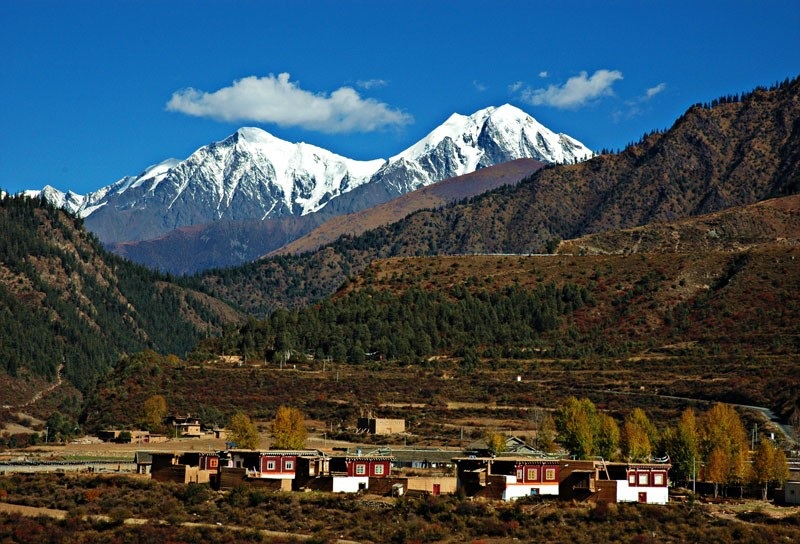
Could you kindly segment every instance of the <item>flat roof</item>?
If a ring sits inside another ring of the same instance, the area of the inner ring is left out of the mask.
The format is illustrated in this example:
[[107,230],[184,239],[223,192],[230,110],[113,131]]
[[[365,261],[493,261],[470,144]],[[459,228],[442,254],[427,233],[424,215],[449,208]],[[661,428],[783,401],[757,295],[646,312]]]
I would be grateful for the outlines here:
[[506,461],[536,464],[544,464],[548,463],[552,464],[559,463],[560,459],[546,458],[539,458],[527,456],[502,456],[490,457],[486,456],[482,457],[465,457],[455,457],[451,459],[454,461],[485,461],[489,462]]

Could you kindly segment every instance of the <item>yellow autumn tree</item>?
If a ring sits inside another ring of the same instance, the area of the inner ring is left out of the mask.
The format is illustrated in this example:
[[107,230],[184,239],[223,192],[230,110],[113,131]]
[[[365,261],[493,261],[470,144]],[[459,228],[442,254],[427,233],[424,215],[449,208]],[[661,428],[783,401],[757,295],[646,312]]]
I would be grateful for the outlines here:
[[729,467],[731,462],[728,453],[724,448],[718,446],[713,448],[708,457],[705,469],[705,477],[706,481],[711,481],[714,485],[714,497],[718,497],[718,488],[719,484],[726,482],[728,477]]
[[625,459],[636,461],[645,461],[651,457],[653,447],[659,437],[654,425],[649,420],[645,412],[640,408],[635,408],[626,418],[622,428],[621,444],[622,454]]
[[[702,416],[701,422],[703,452],[705,456],[707,465],[713,465],[715,486],[720,483],[726,484],[739,483],[745,479],[748,469],[747,457],[749,450],[747,435],[741,420],[734,408],[728,404],[717,403]],[[712,455],[715,450],[719,451],[712,463]],[[717,466],[725,459],[725,467]],[[724,469],[724,476],[718,472]]]
[[159,428],[163,425],[163,419],[167,412],[167,403],[164,397],[160,395],[153,395],[144,401],[143,408],[143,422],[146,427],[152,431]]
[[578,399],[574,397],[569,397],[556,413],[556,422],[560,435],[560,442],[574,455],[580,459],[589,458],[595,454],[596,447],[594,441],[597,428],[597,413],[595,405],[588,398]]
[[259,442],[259,436],[257,427],[246,414],[238,411],[231,419],[226,430],[228,440],[235,443],[237,448],[250,449],[256,449]]
[[645,430],[639,424],[627,418],[623,425],[621,440],[621,448],[623,457],[630,461],[645,461],[650,457],[652,450],[652,446]]
[[693,408],[686,408],[675,428],[669,428],[663,433],[662,441],[672,463],[671,476],[674,480],[688,481],[693,479],[696,475],[696,470],[701,461],[699,449],[699,440],[697,416]]
[[555,451],[556,447],[555,441],[557,433],[555,421],[550,414],[546,414],[542,419],[538,429],[536,437],[538,447],[545,452],[551,452]]
[[490,453],[495,455],[503,452],[506,450],[507,436],[503,433],[491,431],[486,434],[485,440],[487,444],[487,448]]
[[755,482],[763,485],[762,492],[762,499],[767,501],[768,487],[771,482],[780,485],[788,479],[789,474],[787,460],[784,452],[769,440],[762,439],[753,457],[753,478]]
[[285,406],[280,406],[277,411],[271,427],[271,431],[273,439],[273,446],[278,449],[304,449],[307,437],[307,430],[304,423],[304,416],[298,409]]
[[606,460],[612,460],[617,457],[617,451],[620,440],[620,430],[615,420],[607,414],[598,412],[597,417],[598,422],[597,427],[598,427],[597,434],[595,441],[598,454]]

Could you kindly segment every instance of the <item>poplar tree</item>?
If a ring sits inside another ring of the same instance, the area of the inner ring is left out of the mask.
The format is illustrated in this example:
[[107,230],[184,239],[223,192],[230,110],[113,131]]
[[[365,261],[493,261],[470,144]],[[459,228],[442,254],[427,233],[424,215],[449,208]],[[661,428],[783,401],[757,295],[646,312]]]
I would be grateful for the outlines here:
[[160,395],[154,395],[145,400],[143,407],[143,419],[145,426],[149,428],[151,431],[160,428],[163,424],[163,419],[167,412],[167,403],[164,397]]
[[623,425],[621,444],[622,453],[623,457],[629,461],[645,461],[651,456],[652,447],[646,432],[638,423],[627,418]]
[[763,485],[762,492],[762,499],[767,501],[768,487],[771,482],[781,486],[788,478],[789,474],[787,461],[784,452],[779,448],[770,440],[761,440],[753,458],[753,477],[755,482]]
[[254,449],[258,447],[259,437],[257,427],[245,413],[237,412],[230,420],[227,430],[227,434],[228,440],[235,443],[237,447],[245,449]]
[[571,396],[557,412],[557,425],[561,438],[562,444],[574,455],[581,460],[594,455],[596,449],[594,440],[597,427],[597,414],[595,405],[587,398],[579,399]]
[[536,437],[538,447],[545,452],[554,452],[556,447],[555,441],[557,432],[555,422],[553,418],[550,414],[546,414],[543,418],[539,426]]
[[305,447],[305,443],[307,436],[307,431],[305,427],[303,414],[299,410],[295,408],[284,406],[280,406],[277,411],[271,427],[271,431],[274,442],[274,447],[280,449],[301,449]]
[[601,456],[606,460],[613,459],[617,456],[617,451],[620,440],[620,430],[615,420],[607,414],[601,413],[597,414],[598,421],[596,442],[597,450],[597,454]]
[[487,433],[485,440],[487,444],[487,448],[492,455],[496,455],[505,451],[507,443],[507,436],[503,433],[491,431]]
[[719,483],[729,484],[734,483],[740,483],[745,477],[747,470],[747,456],[749,452],[747,434],[740,418],[733,407],[727,404],[717,403],[701,417],[702,441],[702,448],[707,464],[707,474],[713,470],[715,486]]
[[645,412],[640,408],[635,408],[628,416],[623,424],[621,443],[622,454],[626,459],[636,461],[645,461],[651,457],[653,445],[658,436],[655,428],[647,417]]
[[698,424],[696,412],[691,408],[686,408],[682,414],[677,426],[666,430],[662,438],[662,449],[669,455],[672,466],[671,470],[675,479],[687,481],[696,476],[696,468],[701,461],[699,450]]

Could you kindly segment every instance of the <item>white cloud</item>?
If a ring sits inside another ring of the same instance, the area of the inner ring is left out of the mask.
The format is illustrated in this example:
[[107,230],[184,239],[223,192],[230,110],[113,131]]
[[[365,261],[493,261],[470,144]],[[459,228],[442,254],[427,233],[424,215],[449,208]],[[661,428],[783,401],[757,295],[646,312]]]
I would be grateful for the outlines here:
[[666,89],[666,83],[662,82],[656,86],[647,89],[645,94],[645,98],[648,99],[652,98]]
[[357,91],[350,87],[342,87],[328,94],[311,92],[301,89],[296,82],[290,81],[290,74],[282,73],[277,76],[271,74],[266,77],[251,76],[234,81],[232,85],[210,93],[191,88],[175,91],[165,109],[199,117],[206,117],[229,122],[251,122],[272,123],[282,126],[292,126],[329,133],[368,132],[391,126],[402,125],[414,122],[411,116],[374,99],[362,98]]
[[545,105],[565,109],[578,108],[599,97],[613,94],[612,85],[618,80],[624,79],[621,71],[600,69],[596,71],[590,78],[585,71],[569,79],[562,86],[550,85],[545,89],[536,89],[526,88],[521,90],[521,98],[532,105]]
[[538,74],[540,78],[547,78],[549,74],[548,73],[547,71],[542,71]]
[[644,105],[654,97],[665,90],[667,85],[663,82],[655,86],[647,89],[646,89],[644,94],[630,100],[625,101],[624,105],[626,109],[624,111],[620,110],[614,112],[613,116],[615,122],[625,119],[631,119],[640,116],[644,111]]
[[475,89],[479,92],[483,92],[487,90],[487,86],[479,81],[477,80],[473,80],[472,84]]
[[517,82],[510,84],[508,88],[510,93],[516,93],[522,89],[525,85],[523,81],[517,81]]
[[356,81],[356,86],[363,89],[367,90],[384,87],[388,85],[388,81],[381,79],[371,79],[367,80],[360,80]]

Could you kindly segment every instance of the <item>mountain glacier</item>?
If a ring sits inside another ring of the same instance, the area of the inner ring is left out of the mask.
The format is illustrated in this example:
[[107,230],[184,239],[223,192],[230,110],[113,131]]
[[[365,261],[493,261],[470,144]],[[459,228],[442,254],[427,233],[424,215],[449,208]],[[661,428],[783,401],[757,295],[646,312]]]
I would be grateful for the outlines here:
[[111,185],[84,196],[47,187],[41,193],[45,198],[84,217],[86,226],[106,244],[154,239],[178,228],[220,221],[261,220],[319,213],[331,215],[356,211],[445,179],[469,173],[481,168],[520,158],[531,158],[550,163],[571,163],[591,158],[592,152],[577,140],[547,129],[526,113],[511,105],[483,109],[469,116],[454,114],[420,141],[391,158],[360,161],[346,158],[313,145],[287,142],[257,128],[242,128],[224,140],[201,147],[185,160],[170,159],[147,169],[138,176],[128,176]]

